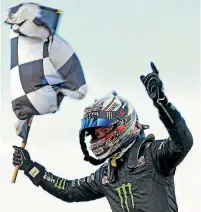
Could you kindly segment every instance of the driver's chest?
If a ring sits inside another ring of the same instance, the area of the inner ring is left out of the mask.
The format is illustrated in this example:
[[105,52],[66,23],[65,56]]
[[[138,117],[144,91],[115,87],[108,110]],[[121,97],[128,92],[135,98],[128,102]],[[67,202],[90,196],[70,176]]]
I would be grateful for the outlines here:
[[123,211],[127,212],[132,211],[138,211],[137,208],[146,203],[148,199],[152,192],[154,185],[153,178],[151,177],[152,173],[152,167],[148,158],[143,155],[139,159],[137,164],[133,167],[129,167],[128,163],[126,162],[122,166],[118,167],[116,174],[116,179],[114,183],[107,182],[107,176],[105,175],[102,180],[103,185],[106,193],[107,198],[113,211]]

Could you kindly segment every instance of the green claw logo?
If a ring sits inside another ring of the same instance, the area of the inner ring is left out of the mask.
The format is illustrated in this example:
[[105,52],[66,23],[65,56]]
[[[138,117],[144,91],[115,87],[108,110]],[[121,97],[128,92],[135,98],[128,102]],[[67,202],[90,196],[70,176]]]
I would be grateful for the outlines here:
[[55,187],[61,190],[64,190],[65,188],[66,180],[65,179],[57,178],[56,182]]
[[133,209],[134,207],[134,198],[132,192],[132,187],[131,183],[127,183],[129,184],[124,184],[121,186],[115,189],[117,191],[121,204],[122,210],[125,211],[124,207],[124,203],[125,204],[127,211],[130,212],[130,211],[128,203],[129,197],[130,197],[132,204]]

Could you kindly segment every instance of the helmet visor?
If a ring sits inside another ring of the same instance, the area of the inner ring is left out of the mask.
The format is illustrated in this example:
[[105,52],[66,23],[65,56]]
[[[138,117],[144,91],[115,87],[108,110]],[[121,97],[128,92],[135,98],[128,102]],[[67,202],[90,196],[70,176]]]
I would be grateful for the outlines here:
[[113,121],[114,120],[111,120],[103,118],[92,118],[88,119],[84,119],[82,120],[82,124],[81,128],[82,130],[85,129],[95,127],[106,127],[110,126]]

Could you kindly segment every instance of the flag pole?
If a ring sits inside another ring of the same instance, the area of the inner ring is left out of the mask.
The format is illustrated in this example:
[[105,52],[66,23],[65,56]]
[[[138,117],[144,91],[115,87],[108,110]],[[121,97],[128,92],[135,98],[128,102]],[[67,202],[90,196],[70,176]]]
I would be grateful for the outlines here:
[[[24,136],[21,146],[21,148],[25,149],[24,148],[26,147],[28,136],[30,129],[33,117],[33,116],[29,118],[27,122],[28,123],[27,126],[27,131],[25,137]],[[11,183],[15,183],[16,181],[16,180],[20,166],[18,165],[16,165],[14,170],[12,178]]]

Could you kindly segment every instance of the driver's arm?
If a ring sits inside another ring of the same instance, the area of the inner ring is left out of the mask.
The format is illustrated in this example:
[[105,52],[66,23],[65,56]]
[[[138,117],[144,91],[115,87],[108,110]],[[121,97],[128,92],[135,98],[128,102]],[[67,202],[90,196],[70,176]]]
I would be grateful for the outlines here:
[[89,176],[80,179],[70,180],[59,177],[45,170],[45,168],[41,165],[35,162],[32,167],[29,171],[25,171],[25,173],[36,186],[40,186],[46,191],[52,195],[64,201],[69,202],[74,202],[89,201],[101,198],[105,196],[104,192],[101,186],[100,179],[102,171],[102,167],[99,169],[94,173]]
[[[193,145],[193,138],[191,133],[187,126],[185,121],[181,116],[177,109],[173,107],[171,103],[168,103],[167,107],[166,105],[166,110],[169,115],[169,116],[161,110],[159,110],[160,118],[165,126],[169,134],[169,138],[160,142],[153,143],[152,148],[152,154],[159,171],[161,174],[168,175],[173,174],[176,167],[181,163],[188,153],[192,147]],[[169,118],[171,116],[173,123],[172,122],[171,123]]]

